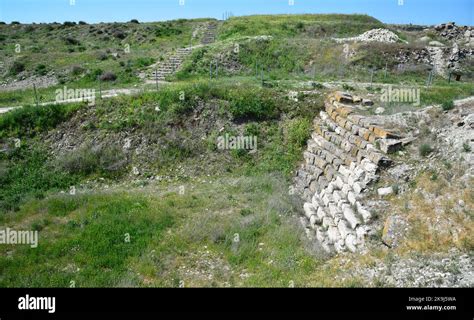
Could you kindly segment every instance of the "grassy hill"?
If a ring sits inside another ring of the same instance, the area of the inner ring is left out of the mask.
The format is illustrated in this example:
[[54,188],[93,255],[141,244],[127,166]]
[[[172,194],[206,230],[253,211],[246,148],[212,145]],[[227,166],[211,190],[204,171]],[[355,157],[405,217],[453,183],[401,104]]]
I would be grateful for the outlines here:
[[[322,108],[326,94],[339,89],[376,100],[387,84],[422,87],[420,107],[394,103],[383,105],[389,113],[411,110],[433,104],[443,104],[450,110],[454,99],[474,95],[474,89],[467,76],[460,83],[436,77],[431,87],[424,86],[428,75],[422,62],[413,69],[398,71],[396,55],[399,51],[419,48],[417,43],[351,43],[348,48],[355,53],[347,57],[347,47],[331,38],[356,36],[371,29],[386,27],[380,21],[365,15],[279,15],[233,17],[225,21],[206,19],[146,23],[54,24],[0,24],[0,60],[5,62],[0,72],[0,106],[26,105],[0,115],[0,225],[20,230],[38,230],[40,235],[39,247],[0,245],[0,286],[78,286],[385,286],[383,281],[368,281],[352,268],[370,268],[379,263],[392,264],[395,255],[411,258],[437,251],[445,253],[454,248],[463,252],[472,250],[472,241],[468,236],[473,223],[462,214],[456,221],[460,241],[453,246],[446,238],[437,238],[422,218],[411,216],[416,226],[403,248],[391,251],[376,245],[368,255],[351,254],[331,258],[316,250],[299,226],[297,216],[302,209],[301,201],[289,192],[295,170],[303,159],[302,154],[312,130],[312,121]],[[34,106],[33,82],[37,85],[38,102],[53,101],[58,87],[97,89],[134,88],[137,92],[108,99],[97,97],[95,104],[80,103]],[[412,191],[401,199],[395,196],[389,199],[390,205],[402,212],[410,200],[416,202],[416,209],[429,205],[414,193],[417,184],[425,189],[455,192],[447,183],[450,170],[447,166],[438,172],[439,180],[427,178],[428,170],[413,177]],[[139,77],[154,63],[165,61],[177,48],[196,46],[178,71],[157,87]],[[220,150],[215,141],[224,135],[257,137],[257,150]],[[200,46],[209,23],[217,24],[216,42]],[[415,39],[423,33],[416,34],[395,30],[402,38]],[[209,65],[218,62],[219,70],[209,80]],[[465,190],[461,194],[466,204],[472,201],[472,194]]]

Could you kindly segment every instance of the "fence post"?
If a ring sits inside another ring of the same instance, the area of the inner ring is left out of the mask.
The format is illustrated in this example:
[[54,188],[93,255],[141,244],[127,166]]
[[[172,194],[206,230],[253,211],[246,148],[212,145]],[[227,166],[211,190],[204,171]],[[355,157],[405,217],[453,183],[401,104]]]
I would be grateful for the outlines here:
[[102,99],[102,89],[100,77],[98,77],[99,87],[99,99]]
[[37,91],[36,86],[37,85],[33,84],[34,93],[35,97],[35,103],[38,108],[39,105]]
[[428,76],[427,85],[428,87],[431,86],[433,79],[433,70],[431,70]]

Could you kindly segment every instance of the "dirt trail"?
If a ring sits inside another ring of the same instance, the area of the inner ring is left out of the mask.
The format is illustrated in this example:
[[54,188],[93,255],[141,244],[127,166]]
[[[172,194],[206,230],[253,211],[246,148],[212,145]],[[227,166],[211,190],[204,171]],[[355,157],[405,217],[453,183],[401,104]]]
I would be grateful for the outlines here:
[[[121,89],[115,89],[107,90],[102,92],[102,99],[112,98],[121,95],[129,95],[138,94],[144,90],[140,88],[123,88]],[[76,98],[74,99],[70,99],[55,101],[57,100],[40,103],[39,102],[38,106],[44,106],[54,104],[62,104],[75,103],[89,100],[82,98]],[[12,106],[10,107],[0,107],[0,114],[5,113],[14,109],[24,107],[22,106]],[[98,97],[95,98],[98,99]]]

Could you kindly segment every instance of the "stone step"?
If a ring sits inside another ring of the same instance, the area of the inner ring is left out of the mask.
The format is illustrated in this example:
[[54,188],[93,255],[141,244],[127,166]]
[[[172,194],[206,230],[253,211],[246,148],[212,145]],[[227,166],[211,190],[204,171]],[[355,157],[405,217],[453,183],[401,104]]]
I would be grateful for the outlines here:
[[159,80],[165,80],[166,77],[176,72],[181,66],[186,56],[187,56],[192,52],[192,48],[178,48],[175,53],[166,60],[160,63],[157,69],[152,71],[148,73],[148,78],[152,80],[158,79]]
[[150,72],[151,73],[153,74],[158,73],[169,73],[174,71],[174,69],[168,68],[159,68],[161,69],[157,69]]

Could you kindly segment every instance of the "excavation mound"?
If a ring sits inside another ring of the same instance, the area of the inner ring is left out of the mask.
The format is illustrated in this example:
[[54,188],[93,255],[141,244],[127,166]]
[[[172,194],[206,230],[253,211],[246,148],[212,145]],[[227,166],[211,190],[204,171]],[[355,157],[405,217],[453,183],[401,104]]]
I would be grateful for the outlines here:
[[375,42],[394,43],[400,40],[398,36],[390,30],[380,28],[378,29],[373,29],[366,32],[360,35],[355,37],[345,38],[333,38],[337,42],[345,42],[349,41],[360,42]]

